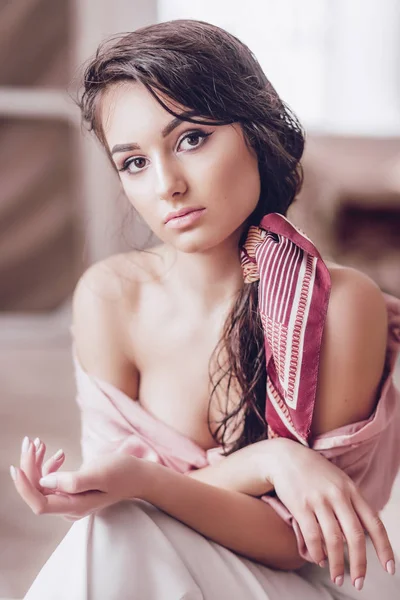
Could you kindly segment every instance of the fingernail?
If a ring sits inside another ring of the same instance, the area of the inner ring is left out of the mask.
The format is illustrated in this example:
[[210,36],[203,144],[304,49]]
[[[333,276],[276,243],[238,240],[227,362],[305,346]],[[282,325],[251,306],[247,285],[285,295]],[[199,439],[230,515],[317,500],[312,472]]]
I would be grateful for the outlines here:
[[56,460],[57,460],[63,456],[64,452],[62,449],[59,449],[55,454],[53,458]]
[[386,564],[386,569],[389,574],[394,575],[395,573],[395,565],[394,560],[390,559]]
[[50,474],[40,479],[39,482],[41,486],[51,489],[55,489],[57,486],[57,479],[56,475],[52,474]]
[[341,587],[343,585],[344,579],[343,575],[339,575],[341,576],[337,576],[334,581],[337,586]]
[[318,563],[321,568],[327,567],[326,566],[326,560],[323,560]]
[[28,451],[30,442],[29,438],[26,436],[25,436],[22,443],[22,452],[25,453]]
[[34,445],[37,451],[39,449],[40,443],[40,439],[37,437],[34,441]]
[[13,480],[13,481],[17,481],[16,480],[17,475],[15,467],[11,465],[10,468],[10,474]]
[[356,579],[354,583],[354,587],[359,591],[363,588],[364,581],[364,577],[360,577]]

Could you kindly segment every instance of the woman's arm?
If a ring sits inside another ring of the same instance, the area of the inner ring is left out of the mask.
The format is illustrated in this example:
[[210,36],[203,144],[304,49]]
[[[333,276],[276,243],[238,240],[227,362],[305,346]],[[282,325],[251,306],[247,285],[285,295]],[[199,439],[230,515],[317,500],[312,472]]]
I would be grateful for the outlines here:
[[303,561],[299,556],[293,530],[267,505],[260,500],[238,492],[221,489],[190,478],[167,467],[126,454],[116,452],[93,459],[74,472],[58,471],[61,462],[52,457],[46,463],[51,468],[43,467],[45,444],[41,442],[38,450],[29,439],[22,452],[20,469],[10,469],[17,491],[35,514],[59,514],[70,520],[76,520],[123,500],[138,499],[147,501],[212,540],[246,557],[275,568],[292,569],[300,567]]
[[388,329],[388,315],[385,301],[381,291],[374,281],[359,271],[349,268],[338,268],[331,271],[332,287],[322,339],[321,353],[319,361],[318,384],[312,424],[312,433],[315,437],[340,427],[369,418],[375,408],[385,361]]
[[273,486],[267,478],[266,474],[269,469],[268,461],[272,460],[276,460],[276,454],[269,452],[272,440],[265,440],[244,447],[228,456],[223,458],[216,464],[187,472],[185,475],[202,482],[227,490],[239,492],[256,497],[264,495],[273,490]]
[[246,557],[257,561],[267,566],[286,570],[299,568],[304,562],[298,552],[296,539],[293,531],[272,508],[260,500],[239,492],[208,484],[183,475],[156,463],[149,463],[149,481],[142,498],[212,540]]
[[[42,479],[43,471],[50,469],[43,467],[45,447],[42,442],[37,449],[28,439],[27,448],[23,447],[20,469],[10,469],[17,489],[35,514],[60,514],[69,519],[76,520],[122,500],[136,498],[146,500],[211,539],[249,558],[277,568],[288,569],[300,566],[293,531],[263,502],[246,495],[212,486],[182,475],[166,467],[126,454],[115,452],[93,459],[74,472],[58,472],[60,462],[50,459],[52,474]],[[354,485],[340,470],[316,453],[289,440],[277,439],[266,442],[266,452],[275,448],[280,464],[271,470],[270,476],[279,494],[298,521],[303,523],[303,530],[312,533],[315,498],[320,498],[326,510],[339,514],[343,531],[355,516],[354,507],[372,538],[383,566],[391,561],[390,573],[394,570],[393,554],[384,529],[380,531],[374,514],[359,496]],[[356,565],[352,565],[352,576],[363,577],[365,573]],[[294,458],[290,455],[296,447]],[[306,483],[303,472],[308,474]],[[314,558],[318,563],[323,557]]]

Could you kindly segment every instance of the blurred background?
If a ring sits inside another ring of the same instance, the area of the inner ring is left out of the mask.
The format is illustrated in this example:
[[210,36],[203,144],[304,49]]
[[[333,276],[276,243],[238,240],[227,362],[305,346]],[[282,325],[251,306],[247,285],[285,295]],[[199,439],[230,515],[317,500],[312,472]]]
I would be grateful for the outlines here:
[[[158,21],[189,17],[212,22],[234,33],[252,49],[273,85],[302,121],[307,133],[304,189],[287,215],[314,240],[324,258],[365,271],[385,292],[400,296],[400,0],[274,0],[204,0],[200,3],[169,0],[0,0],[0,390],[0,417],[3,452],[0,457],[0,598],[21,598],[42,564],[71,525],[57,517],[34,517],[13,490],[8,465],[17,463],[22,436],[42,437],[52,452],[62,447],[67,453],[66,469],[79,467],[79,416],[74,401],[75,390],[70,351],[70,301],[78,277],[91,264],[111,254],[149,243],[149,231],[133,216],[103,152],[89,134],[82,132],[79,113],[72,99],[78,87],[82,64],[94,53],[99,42],[110,34],[131,30]],[[400,553],[399,485],[383,515]]]

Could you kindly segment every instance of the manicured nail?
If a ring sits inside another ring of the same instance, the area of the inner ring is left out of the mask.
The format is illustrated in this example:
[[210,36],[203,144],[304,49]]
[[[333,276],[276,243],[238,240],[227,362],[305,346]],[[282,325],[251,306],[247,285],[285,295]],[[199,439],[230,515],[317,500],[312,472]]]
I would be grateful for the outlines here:
[[25,453],[28,451],[30,442],[29,438],[26,436],[25,436],[22,443],[22,452]]
[[323,560],[318,563],[321,568],[327,567],[326,566],[326,560]]
[[344,579],[343,575],[342,575],[335,577],[335,584],[340,587],[343,585]]
[[64,455],[64,451],[61,449],[59,449],[55,454],[53,458],[55,459],[53,460],[57,460],[59,459]]
[[16,480],[17,475],[15,467],[11,465],[10,468],[10,474],[13,480],[13,481],[17,481]]
[[35,438],[34,442],[33,442],[36,449],[37,451],[39,448],[40,444],[40,440],[37,436],[37,438]]
[[360,577],[356,579],[354,583],[354,587],[359,591],[363,588],[364,581],[364,577]]
[[53,474],[50,474],[40,479],[39,482],[41,486],[51,489],[55,489],[57,486],[57,476]]
[[386,563],[386,569],[389,574],[394,575],[395,573],[395,564],[393,558]]

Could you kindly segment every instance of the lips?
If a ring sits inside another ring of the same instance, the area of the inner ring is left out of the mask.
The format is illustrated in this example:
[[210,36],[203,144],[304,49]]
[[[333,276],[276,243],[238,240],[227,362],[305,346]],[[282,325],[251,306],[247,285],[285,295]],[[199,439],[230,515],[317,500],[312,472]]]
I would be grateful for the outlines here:
[[182,217],[193,212],[198,211],[203,209],[204,207],[199,206],[197,207],[189,207],[172,212],[168,213],[167,217],[166,218],[165,223],[167,223],[171,220],[180,217]]

